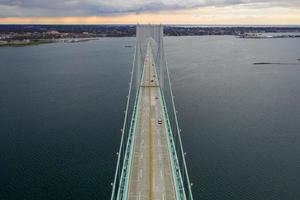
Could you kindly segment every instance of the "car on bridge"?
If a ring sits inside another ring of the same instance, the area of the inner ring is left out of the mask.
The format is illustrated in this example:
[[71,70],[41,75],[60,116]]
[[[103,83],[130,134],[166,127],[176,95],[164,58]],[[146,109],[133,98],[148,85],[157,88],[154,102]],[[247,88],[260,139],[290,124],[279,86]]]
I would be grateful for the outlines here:
[[162,119],[160,117],[158,120],[158,124],[162,124]]

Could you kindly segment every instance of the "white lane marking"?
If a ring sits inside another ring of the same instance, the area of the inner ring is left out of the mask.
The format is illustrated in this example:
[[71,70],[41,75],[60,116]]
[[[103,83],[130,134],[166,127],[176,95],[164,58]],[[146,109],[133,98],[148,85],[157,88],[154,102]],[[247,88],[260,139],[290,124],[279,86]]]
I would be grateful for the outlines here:
[[151,104],[152,106],[156,106],[156,103],[154,95],[151,99]]
[[155,192],[159,192],[159,188],[157,184],[155,187]]
[[138,175],[138,180],[141,180],[143,175],[142,172],[144,170],[140,169]]

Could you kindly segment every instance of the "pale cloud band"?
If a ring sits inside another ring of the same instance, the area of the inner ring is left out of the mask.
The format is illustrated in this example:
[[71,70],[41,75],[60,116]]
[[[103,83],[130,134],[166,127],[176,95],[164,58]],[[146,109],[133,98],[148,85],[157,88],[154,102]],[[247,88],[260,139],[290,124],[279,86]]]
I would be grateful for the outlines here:
[[286,0],[282,1],[278,0],[184,0],[126,0],[51,0],[0,0],[0,23],[11,23],[15,22],[22,23],[50,23],[54,20],[58,23],[125,23],[148,22],[147,17],[152,21],[159,20],[163,23],[216,23],[221,24],[225,23],[236,24],[242,24],[246,23],[251,24],[255,22],[272,24],[300,24],[300,0]]
[[244,0],[166,0],[112,0],[37,0],[0,0],[0,17],[42,17],[65,16],[94,16],[117,15],[121,15],[131,13],[157,12],[166,11],[182,10],[213,6],[220,7],[225,7],[235,5],[247,5],[254,8],[275,7],[289,7],[291,8],[300,7],[300,1],[298,0]]

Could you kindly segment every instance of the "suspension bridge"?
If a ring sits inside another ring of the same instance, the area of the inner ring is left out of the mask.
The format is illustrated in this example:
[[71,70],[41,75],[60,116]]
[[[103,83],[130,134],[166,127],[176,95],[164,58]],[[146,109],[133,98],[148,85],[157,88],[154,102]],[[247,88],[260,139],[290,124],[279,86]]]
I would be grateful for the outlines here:
[[182,132],[179,128],[172,90],[168,66],[165,57],[163,39],[163,25],[137,25],[136,32],[136,43],[126,108],[125,112],[123,128],[121,130],[122,134],[115,175],[112,185],[112,191],[111,200],[125,200],[129,199],[148,200],[160,199],[165,200],[193,200],[192,192],[185,159],[186,153],[183,151],[181,137]]

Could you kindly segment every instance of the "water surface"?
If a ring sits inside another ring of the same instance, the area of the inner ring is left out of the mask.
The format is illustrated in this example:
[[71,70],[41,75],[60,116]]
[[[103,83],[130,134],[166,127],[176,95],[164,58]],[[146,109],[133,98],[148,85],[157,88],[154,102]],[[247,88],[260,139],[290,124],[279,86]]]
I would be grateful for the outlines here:
[[[271,200],[298,200],[300,196],[300,135],[300,65],[269,65],[255,66],[253,62],[293,63],[300,59],[300,39],[245,40],[226,36],[204,36],[202,37],[166,37],[166,52],[172,78],[180,124],[183,131],[183,139],[195,199],[222,200],[258,199]],[[97,41],[72,44],[51,44],[18,48],[0,48],[0,195],[0,199],[108,199],[110,194],[120,136],[133,52],[132,48],[123,47],[134,42],[134,38],[105,38]]]

